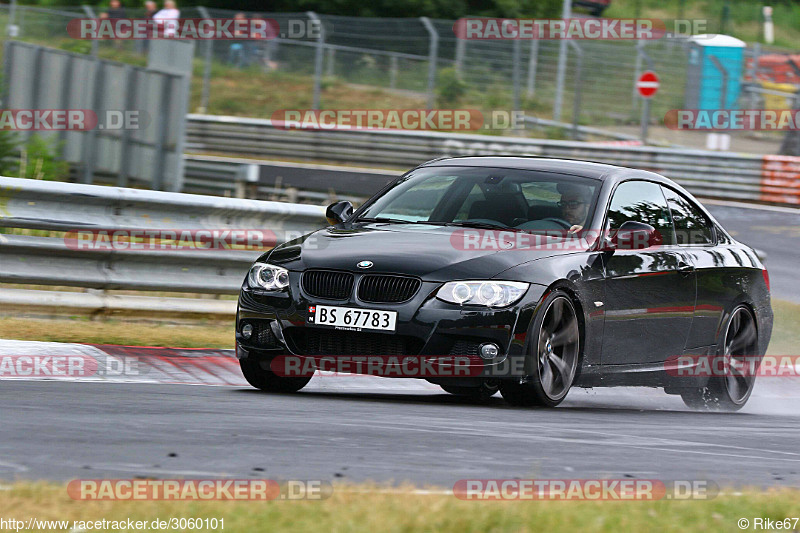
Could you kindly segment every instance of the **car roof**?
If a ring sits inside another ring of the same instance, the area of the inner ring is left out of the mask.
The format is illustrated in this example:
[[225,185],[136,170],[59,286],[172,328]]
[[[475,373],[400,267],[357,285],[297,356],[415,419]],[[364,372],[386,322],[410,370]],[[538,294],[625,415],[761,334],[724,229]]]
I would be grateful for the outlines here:
[[605,181],[633,177],[645,178],[663,183],[672,184],[671,180],[652,172],[609,164],[589,161],[531,156],[464,156],[462,157],[445,157],[436,159],[423,164],[422,167],[448,166],[491,167],[556,172],[597,179]]

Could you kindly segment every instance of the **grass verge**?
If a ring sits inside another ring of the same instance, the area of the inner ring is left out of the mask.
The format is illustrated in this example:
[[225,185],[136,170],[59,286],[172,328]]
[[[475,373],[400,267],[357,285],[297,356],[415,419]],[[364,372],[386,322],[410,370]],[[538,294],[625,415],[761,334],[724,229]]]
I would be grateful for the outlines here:
[[98,344],[114,344],[140,346],[158,346],[196,348],[215,348],[232,349],[234,344],[233,319],[229,322],[198,322],[191,325],[150,322],[115,320],[92,320],[82,317],[58,319],[20,318],[0,317],[0,339],[33,340],[47,342],[64,342]]
[[380,491],[374,486],[336,486],[332,497],[322,501],[228,502],[187,502],[125,501],[103,502],[73,501],[67,495],[65,486],[52,483],[16,483],[7,488],[0,498],[0,516],[6,519],[68,520],[71,529],[74,521],[117,520],[168,520],[172,518],[215,518],[224,520],[224,530],[236,532],[267,531],[377,531],[400,532],[417,531],[470,532],[513,531],[565,531],[634,532],[643,531],[684,532],[701,531],[706,533],[738,531],[737,520],[747,518],[752,526],[756,517],[774,520],[800,516],[800,491],[795,489],[747,490],[738,495],[723,495],[711,500],[699,501],[612,502],[564,501],[546,502],[524,501],[492,502],[462,501],[446,493],[414,494],[411,489],[399,491]]

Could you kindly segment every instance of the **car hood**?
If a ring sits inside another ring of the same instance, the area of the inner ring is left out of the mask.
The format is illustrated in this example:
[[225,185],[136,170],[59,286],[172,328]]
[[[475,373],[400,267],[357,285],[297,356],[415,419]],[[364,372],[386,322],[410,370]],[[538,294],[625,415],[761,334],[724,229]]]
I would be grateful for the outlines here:
[[[281,245],[260,258],[290,270],[300,271],[312,268],[344,270],[353,272],[398,273],[416,276],[428,281],[445,281],[455,279],[484,279],[493,278],[509,268],[540,258],[560,254],[556,249],[501,249],[484,240],[481,249],[464,249],[464,230],[475,233],[482,230],[421,224],[360,223],[326,228]],[[357,264],[363,261],[372,261],[372,266],[366,269],[358,268]],[[498,233],[484,231],[483,235]]]

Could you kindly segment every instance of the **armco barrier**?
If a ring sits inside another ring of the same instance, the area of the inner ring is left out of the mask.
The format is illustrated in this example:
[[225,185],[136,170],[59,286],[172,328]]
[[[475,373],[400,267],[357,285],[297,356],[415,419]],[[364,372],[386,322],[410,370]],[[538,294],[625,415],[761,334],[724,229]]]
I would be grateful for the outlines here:
[[[0,177],[0,227],[42,230],[48,234],[86,230],[216,230],[259,230],[270,234],[275,243],[325,226],[324,207],[260,201]],[[62,236],[39,236],[43,231],[26,231],[21,234],[0,234],[0,282],[6,283],[82,287],[92,289],[122,289],[211,294],[236,294],[250,264],[264,250],[236,250],[211,247],[203,250],[139,249],[78,249]],[[146,305],[140,300],[100,300],[68,294],[62,297],[52,294],[47,298],[37,297],[36,301],[43,304],[98,308],[111,303],[122,311],[127,307],[140,310]],[[218,313],[230,308],[199,300],[194,308],[200,313]],[[22,300],[19,293],[6,288],[0,299],[4,305],[16,305]],[[165,311],[173,308],[188,312],[192,305],[162,299],[157,306]]]
[[[275,127],[270,120],[190,114],[187,129],[187,146],[192,152],[324,162],[333,162],[374,167],[407,168],[440,156],[484,155],[528,155],[582,159],[640,168],[657,172],[677,181],[698,196],[759,202],[800,205],[800,158],[794,157],[744,154],[675,148],[664,148],[644,146],[619,146],[600,143],[531,139],[423,131],[354,130],[309,128],[288,130]],[[196,160],[187,164],[187,181],[198,185],[204,168],[208,180],[212,162]]]

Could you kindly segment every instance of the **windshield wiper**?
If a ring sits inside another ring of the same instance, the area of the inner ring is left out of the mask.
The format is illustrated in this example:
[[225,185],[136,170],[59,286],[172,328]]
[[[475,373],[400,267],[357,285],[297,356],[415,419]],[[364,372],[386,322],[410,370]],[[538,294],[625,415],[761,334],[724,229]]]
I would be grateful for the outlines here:
[[393,223],[412,224],[417,222],[407,220],[390,218],[386,217],[361,217],[356,219],[355,218],[355,222],[370,222],[389,223]]
[[437,223],[445,226],[466,227],[484,229],[495,229],[513,231],[525,231],[518,228],[504,226],[481,222],[470,222],[466,221],[464,222],[443,222]]

